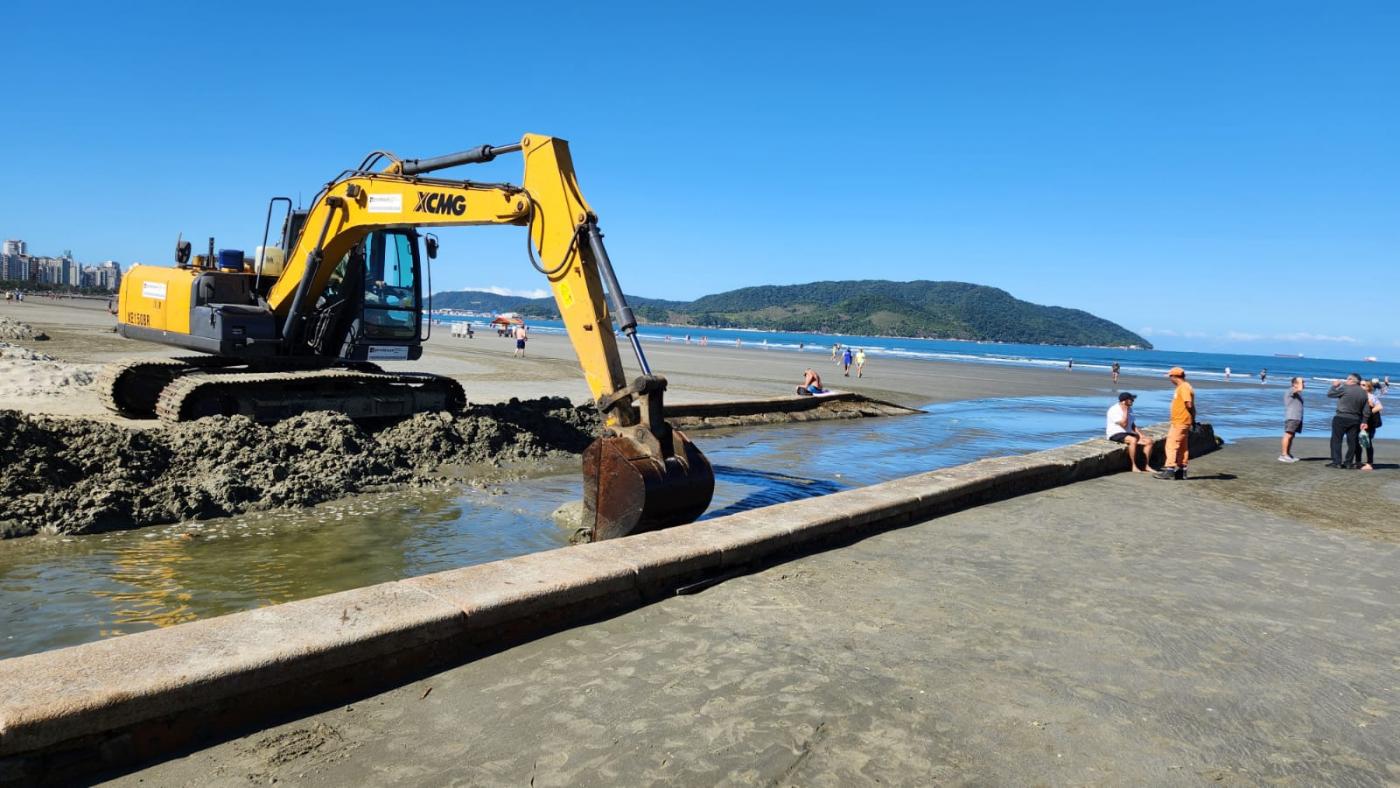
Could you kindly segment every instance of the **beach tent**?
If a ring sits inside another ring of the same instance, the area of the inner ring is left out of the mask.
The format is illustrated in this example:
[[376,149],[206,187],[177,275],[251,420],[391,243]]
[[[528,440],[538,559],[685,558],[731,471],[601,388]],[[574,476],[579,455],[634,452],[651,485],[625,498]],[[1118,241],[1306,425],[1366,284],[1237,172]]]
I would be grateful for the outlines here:
[[496,317],[491,321],[491,325],[496,326],[500,326],[523,325],[524,321],[519,315],[512,313],[505,313]]

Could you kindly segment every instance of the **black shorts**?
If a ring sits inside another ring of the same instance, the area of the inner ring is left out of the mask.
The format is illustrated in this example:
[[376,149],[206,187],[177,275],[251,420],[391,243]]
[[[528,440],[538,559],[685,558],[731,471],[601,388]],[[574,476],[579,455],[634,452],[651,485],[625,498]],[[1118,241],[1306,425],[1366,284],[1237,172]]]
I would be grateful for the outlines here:
[[1119,443],[1124,443],[1128,437],[1133,437],[1133,433],[1121,432],[1107,438],[1111,441]]
[[516,349],[525,349],[526,340],[524,339],[516,339]]
[[1301,420],[1285,420],[1284,432],[1290,435],[1295,435],[1301,432],[1303,427]]

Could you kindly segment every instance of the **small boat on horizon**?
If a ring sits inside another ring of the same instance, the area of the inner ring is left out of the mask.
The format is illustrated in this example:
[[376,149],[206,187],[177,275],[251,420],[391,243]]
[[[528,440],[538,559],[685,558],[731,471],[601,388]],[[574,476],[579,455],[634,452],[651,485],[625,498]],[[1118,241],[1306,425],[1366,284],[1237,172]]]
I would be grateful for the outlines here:
[[1368,362],[1373,363],[1378,361],[1377,356],[1367,356],[1362,359],[1363,362]]
[[1272,356],[1276,358],[1280,358],[1299,359],[1304,358],[1303,354],[1299,353],[1293,354],[1276,353]]

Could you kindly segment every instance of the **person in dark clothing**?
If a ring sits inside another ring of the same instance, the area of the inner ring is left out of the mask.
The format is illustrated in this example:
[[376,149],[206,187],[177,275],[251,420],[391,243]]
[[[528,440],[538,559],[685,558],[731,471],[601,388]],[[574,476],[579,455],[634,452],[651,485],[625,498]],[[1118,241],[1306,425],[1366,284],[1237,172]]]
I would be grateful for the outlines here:
[[[1332,426],[1331,447],[1331,462],[1325,467],[1334,468],[1360,468],[1360,455],[1359,434],[1361,429],[1366,429],[1371,416],[1371,411],[1368,395],[1360,385],[1361,375],[1352,372],[1345,381],[1334,381],[1327,394],[1329,398],[1338,400]],[[1345,459],[1342,454],[1342,439],[1346,438],[1347,450]]]
[[1382,425],[1382,416],[1383,406],[1378,396],[1378,388],[1375,381],[1362,382],[1361,386],[1368,396],[1368,401],[1371,411],[1369,418],[1365,425],[1366,433],[1362,442],[1365,453],[1365,460],[1360,470],[1369,471],[1373,470],[1376,434]]

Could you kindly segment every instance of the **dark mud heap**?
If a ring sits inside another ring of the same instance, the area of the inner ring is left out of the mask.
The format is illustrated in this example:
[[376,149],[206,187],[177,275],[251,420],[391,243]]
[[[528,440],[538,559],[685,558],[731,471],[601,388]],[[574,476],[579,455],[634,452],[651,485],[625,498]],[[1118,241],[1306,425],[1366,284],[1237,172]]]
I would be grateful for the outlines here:
[[99,422],[51,418],[0,410],[0,538],[40,533],[89,533],[229,515],[256,509],[309,506],[356,492],[387,486],[423,483],[441,476],[443,467],[564,457],[581,453],[597,433],[601,422],[592,406],[577,408],[562,397],[474,406],[459,414],[424,414],[373,430],[335,413],[311,413],[271,425],[259,425],[244,417],[216,417],[157,429],[135,430]]

